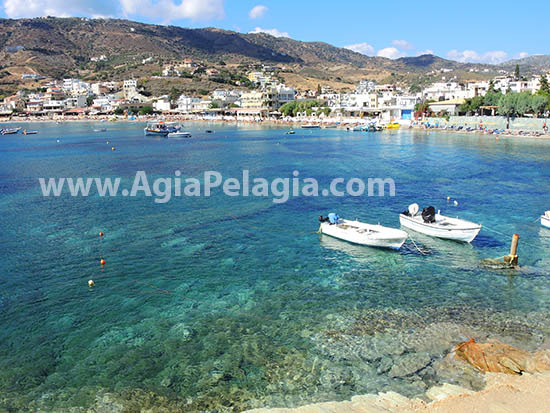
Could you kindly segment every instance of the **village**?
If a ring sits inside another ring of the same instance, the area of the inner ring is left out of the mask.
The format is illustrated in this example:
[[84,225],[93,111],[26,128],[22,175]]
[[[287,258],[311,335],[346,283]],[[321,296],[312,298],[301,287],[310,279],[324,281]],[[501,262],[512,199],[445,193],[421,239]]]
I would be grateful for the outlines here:
[[[279,67],[260,65],[249,71],[244,82],[237,80],[234,88],[218,88],[208,95],[201,97],[189,94],[152,96],[144,91],[140,80],[90,82],[71,78],[61,80],[49,79],[35,73],[21,74],[21,81],[40,82],[40,87],[33,90],[24,88],[0,101],[0,119],[78,119],[93,116],[114,116],[132,119],[138,116],[158,114],[203,117],[222,117],[238,120],[255,120],[299,118],[340,119],[371,118],[382,124],[397,122],[407,123],[427,114],[440,117],[471,114],[496,116],[499,112],[497,104],[475,107],[477,113],[469,113],[467,103],[473,99],[484,97],[487,93],[512,94],[528,93],[534,95],[543,88],[548,88],[547,74],[534,75],[528,78],[502,71],[492,80],[472,82],[459,82],[449,69],[441,69],[435,73],[439,80],[422,89],[407,88],[393,84],[382,84],[369,80],[361,80],[352,91],[336,91],[327,85],[319,84],[315,90],[301,90],[285,85],[277,74]],[[185,77],[200,70],[207,78],[219,76],[217,68],[205,68],[190,59],[185,59],[176,64],[165,65],[163,72],[152,74],[151,79],[171,79]],[[537,111],[526,110],[520,115],[531,116],[543,115],[548,108],[546,103]],[[94,61],[104,60],[106,56],[99,56]]]

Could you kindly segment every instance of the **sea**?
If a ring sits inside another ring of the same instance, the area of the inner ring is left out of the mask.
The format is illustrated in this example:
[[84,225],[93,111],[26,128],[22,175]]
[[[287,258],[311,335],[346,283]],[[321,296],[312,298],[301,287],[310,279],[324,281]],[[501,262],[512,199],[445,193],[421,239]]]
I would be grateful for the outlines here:
[[[187,122],[190,140],[143,136],[144,123],[102,122],[44,123],[2,125],[38,130],[38,135],[0,135],[0,411],[133,411],[238,412],[261,407],[294,407],[315,402],[347,400],[355,395],[392,391],[411,397],[425,398],[427,388],[447,381],[477,390],[485,385],[481,374],[453,358],[452,348],[464,340],[498,340],[530,351],[550,346],[550,231],[540,226],[540,215],[550,208],[550,141],[407,129],[377,132],[353,132],[342,129],[295,129],[295,135],[286,134],[288,126]],[[146,173],[149,184],[159,178],[193,178],[204,184],[204,172],[215,171],[225,178],[241,179],[244,169],[253,178],[313,178],[325,189],[334,178],[389,178],[395,182],[395,194],[292,196],[285,202],[274,202],[274,196],[228,196],[218,186],[207,196],[174,196],[166,203],[141,191],[132,196],[101,196],[93,189],[88,196],[73,196],[66,190],[59,196],[43,196],[39,178],[121,178],[121,187],[131,188],[138,170]],[[318,234],[318,216],[334,212],[341,217],[399,228],[399,213],[414,203],[484,225],[471,245],[435,239],[414,232],[399,252],[359,246]],[[518,233],[520,269],[506,269],[485,262],[508,254],[512,236]]]

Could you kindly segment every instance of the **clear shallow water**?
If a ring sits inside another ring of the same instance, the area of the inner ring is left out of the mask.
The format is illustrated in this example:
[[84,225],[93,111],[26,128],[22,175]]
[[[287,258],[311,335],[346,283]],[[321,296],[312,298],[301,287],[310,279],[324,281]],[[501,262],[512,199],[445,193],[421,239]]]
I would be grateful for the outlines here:
[[[142,137],[142,124],[34,124],[40,135],[0,137],[0,214],[2,218],[0,276],[0,370],[1,408],[17,410],[91,406],[108,391],[121,403],[167,407],[188,411],[235,411],[264,406],[293,406],[315,401],[346,399],[352,395],[393,389],[409,396],[422,394],[427,386],[442,381],[455,381],[475,387],[481,384],[474,374],[442,369],[443,358],[452,345],[468,336],[491,337],[532,348],[542,344],[550,331],[550,232],[533,222],[550,204],[550,143],[531,140],[518,141],[476,136],[401,131],[371,134],[329,130],[299,131],[291,137],[278,128],[188,124],[192,140],[170,140]],[[176,169],[185,177],[198,177],[206,170],[217,170],[225,176],[239,177],[245,168],[255,177],[290,177],[294,169],[303,177],[315,177],[325,187],[333,177],[392,177],[396,183],[396,198],[297,198],[279,206],[264,198],[227,197],[216,191],[211,198],[176,198],[166,204],[155,204],[152,198],[41,197],[37,177],[122,177],[125,183],[132,182],[136,170],[146,170],[150,177],[171,177]],[[315,234],[318,215],[334,211],[343,216],[398,227],[398,213],[415,201],[487,226],[471,246],[412,236],[428,255],[421,255],[410,242],[398,253],[358,247]],[[520,259],[524,269],[515,275],[481,268],[480,259],[506,255],[512,233],[520,233]],[[459,200],[458,207],[446,201],[447,195]],[[108,261],[103,270],[99,265],[100,254]],[[93,133],[97,127],[107,127],[106,133]],[[87,279],[93,279],[97,286],[88,289]],[[106,234],[100,243],[99,230]]]

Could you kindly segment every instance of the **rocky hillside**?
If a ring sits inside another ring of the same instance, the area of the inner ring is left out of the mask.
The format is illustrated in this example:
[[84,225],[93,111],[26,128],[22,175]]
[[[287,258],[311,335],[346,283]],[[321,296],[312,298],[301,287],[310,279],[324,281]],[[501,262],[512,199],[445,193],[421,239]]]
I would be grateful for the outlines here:
[[[125,20],[47,17],[31,19],[0,19],[0,90],[17,88],[22,73],[36,73],[54,78],[77,77],[91,80],[98,79],[120,79],[131,76],[146,77],[160,70],[164,64],[189,57],[210,65],[220,65],[235,68],[243,64],[263,63],[284,66],[288,69],[285,80],[299,87],[305,85],[328,84],[340,89],[351,87],[357,80],[367,78],[382,81],[410,84],[423,84],[432,80],[430,72],[444,68],[454,69],[461,80],[476,79],[476,75],[468,74],[470,68],[490,68],[486,77],[496,72],[497,66],[463,64],[429,55],[392,60],[380,57],[370,57],[342,48],[319,42],[303,42],[287,38],[278,38],[265,34],[246,34],[212,28],[192,29],[170,26],[149,25]],[[537,56],[523,60],[527,63],[540,66],[541,57]],[[151,64],[142,64],[142,60],[151,56],[155,58]],[[107,60],[94,62],[90,59],[105,55]]]

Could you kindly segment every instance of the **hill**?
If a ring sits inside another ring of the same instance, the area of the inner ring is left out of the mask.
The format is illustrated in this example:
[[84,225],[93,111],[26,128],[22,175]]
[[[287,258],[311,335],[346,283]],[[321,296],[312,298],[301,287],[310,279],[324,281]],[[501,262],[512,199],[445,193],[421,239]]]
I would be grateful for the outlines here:
[[[120,80],[131,77],[144,78],[162,70],[164,65],[187,58],[242,76],[254,64],[268,64],[285,68],[279,75],[291,85],[300,88],[311,88],[320,83],[340,90],[349,89],[360,79],[406,84],[427,84],[442,77],[436,72],[445,69],[452,69],[458,80],[475,80],[496,74],[497,66],[464,64],[429,55],[392,60],[381,57],[371,57],[321,42],[304,42],[282,37],[274,37],[264,33],[246,34],[213,28],[191,29],[172,26],[162,26],[115,19],[59,18],[48,17],[31,19],[0,19],[0,95],[20,87],[22,73],[35,73],[53,78],[76,77],[88,80]],[[213,88],[217,85],[204,77],[194,81],[189,78],[173,81],[180,84],[180,89],[195,91]],[[483,74],[471,73],[470,68],[489,70]],[[153,57],[150,62],[142,63],[147,57]]]

